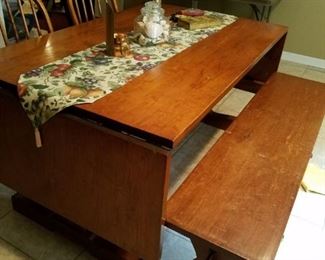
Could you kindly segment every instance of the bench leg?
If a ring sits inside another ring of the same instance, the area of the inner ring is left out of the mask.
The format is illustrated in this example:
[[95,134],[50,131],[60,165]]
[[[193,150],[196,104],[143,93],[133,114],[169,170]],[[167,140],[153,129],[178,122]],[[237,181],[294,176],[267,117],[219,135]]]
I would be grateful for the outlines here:
[[192,237],[191,240],[193,245],[196,252],[197,257],[196,260],[243,260],[245,259],[241,257],[225,250],[221,248],[212,246],[213,249],[211,249],[211,244],[210,246],[207,242],[197,238]]
[[214,253],[205,242],[199,239],[195,238],[191,238],[192,243],[194,248],[196,252],[197,257],[196,260],[213,260],[213,257]]

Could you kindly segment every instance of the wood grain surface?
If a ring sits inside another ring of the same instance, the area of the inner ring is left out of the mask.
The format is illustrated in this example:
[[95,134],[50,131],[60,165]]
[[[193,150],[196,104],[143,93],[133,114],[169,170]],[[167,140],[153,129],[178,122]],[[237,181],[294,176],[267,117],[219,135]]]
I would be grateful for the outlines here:
[[264,86],[247,107],[228,129],[225,134],[214,146],[203,159],[179,189],[168,201],[166,219],[167,225],[207,241],[212,244],[245,258],[252,259],[274,259],[307,164],[311,156],[312,149],[325,113],[325,84],[310,81],[283,74],[277,74]]
[[[46,64],[63,58],[69,55],[105,41],[105,25],[103,17],[98,19],[78,25],[69,27],[41,37],[20,42],[14,45],[9,46],[5,48],[0,48],[0,80],[15,86],[21,74]],[[116,20],[115,27],[117,32],[128,32],[132,30],[134,20],[139,14],[140,10],[140,6],[137,6],[116,14]],[[164,5],[167,14],[170,14],[182,8],[171,5]]]
[[[131,81],[124,87],[90,105],[76,106],[57,115],[40,128],[43,144],[41,150],[35,147],[33,129],[16,97],[6,90],[0,87],[0,166],[0,181],[33,200],[74,222],[144,259],[159,259],[160,249],[161,221],[164,214],[170,165],[170,154],[156,146],[163,144],[171,148],[177,146],[222,97],[246,75],[252,72],[250,78],[254,79],[255,71],[263,71],[266,57],[270,57],[271,66],[265,66],[265,75],[270,75],[276,70],[287,28],[243,19],[239,20],[218,33],[213,35]],[[72,27],[35,39],[28,40],[0,50],[0,86],[8,88],[14,92],[20,74],[104,41],[105,37],[103,19],[98,19]],[[116,27],[118,31],[129,31],[132,27],[134,19],[139,13],[139,7],[117,14]],[[154,146],[109,129],[122,131],[142,137],[153,136],[162,141]],[[180,7],[166,6],[167,13],[171,13]],[[94,117],[97,121],[88,121]],[[120,129],[113,129],[117,125]]]
[[105,128],[69,115],[62,113],[53,120],[49,121],[42,129],[42,135],[43,147],[39,149],[35,146],[32,127],[15,97],[0,88],[0,179],[2,183],[51,210],[101,237],[138,256],[145,259],[160,259],[160,246],[162,217],[165,206],[170,157],[156,149],[134,143],[124,136],[120,137]]
[[[257,64],[269,51],[274,52],[273,47],[282,50],[282,46],[275,46],[279,41],[283,42],[286,32],[286,28],[243,19],[236,22],[217,33],[203,40],[129,82],[122,88],[92,104],[79,105],[78,107],[86,111],[114,121],[126,126],[130,126],[146,133],[150,133],[166,140],[164,145],[170,148],[176,147],[183,139],[227,92]],[[268,70],[267,76],[276,71],[278,62],[272,71]],[[281,52],[278,52],[277,61],[279,61]]]
[[[227,92],[257,64],[260,73],[264,68],[268,76],[276,70],[280,57],[282,46],[275,46],[279,41],[283,42],[286,32],[286,28],[269,24],[256,22],[251,20],[239,19],[239,20],[218,33],[212,35],[163,63],[131,81],[123,87],[92,104],[81,105],[73,107],[88,117],[96,116],[96,120],[108,121],[110,125],[119,125],[117,130],[130,133],[152,142],[156,142],[150,139],[160,139],[159,144],[171,148],[176,147],[183,139]],[[0,50],[0,81],[15,85],[20,74],[101,42],[105,39],[103,20],[99,19],[93,21],[65,29],[43,37],[23,42]],[[138,15],[139,6],[117,14],[116,26],[118,31],[129,31],[132,27],[134,18]],[[271,50],[273,61],[271,67],[260,66],[259,61]],[[166,9],[169,14],[180,7],[167,5]]]

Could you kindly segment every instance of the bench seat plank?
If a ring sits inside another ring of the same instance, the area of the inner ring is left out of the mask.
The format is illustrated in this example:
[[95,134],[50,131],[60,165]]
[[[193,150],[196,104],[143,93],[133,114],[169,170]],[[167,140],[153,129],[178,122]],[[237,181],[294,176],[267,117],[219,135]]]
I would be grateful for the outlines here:
[[306,80],[276,72],[259,92],[221,138],[211,149],[167,203],[166,218],[166,225],[190,236],[204,240],[211,244],[231,252],[241,257],[252,259],[273,259],[279,245],[298,190],[325,112],[325,84]]

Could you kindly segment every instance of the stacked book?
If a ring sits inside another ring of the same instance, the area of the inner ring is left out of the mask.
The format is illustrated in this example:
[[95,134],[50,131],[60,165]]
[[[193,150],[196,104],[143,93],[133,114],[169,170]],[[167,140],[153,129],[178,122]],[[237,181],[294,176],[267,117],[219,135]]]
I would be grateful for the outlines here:
[[203,28],[214,27],[220,25],[222,21],[219,17],[211,15],[192,16],[184,15],[177,15],[178,20],[177,22],[178,26],[182,27],[189,30],[201,29]]

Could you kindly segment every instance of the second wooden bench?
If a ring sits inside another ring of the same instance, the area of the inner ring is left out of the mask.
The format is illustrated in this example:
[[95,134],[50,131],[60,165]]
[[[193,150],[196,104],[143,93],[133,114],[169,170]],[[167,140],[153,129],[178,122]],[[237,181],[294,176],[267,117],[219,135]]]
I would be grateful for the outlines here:
[[166,225],[190,237],[196,250],[198,259],[234,259],[238,258],[257,259],[273,259],[279,246],[296,196],[325,112],[325,84],[310,81],[282,74],[276,73],[262,88],[245,109],[201,161],[186,180],[168,201],[166,215]]

